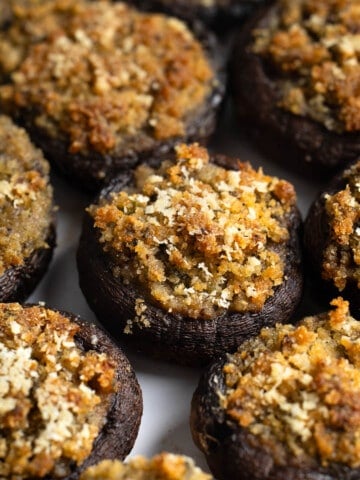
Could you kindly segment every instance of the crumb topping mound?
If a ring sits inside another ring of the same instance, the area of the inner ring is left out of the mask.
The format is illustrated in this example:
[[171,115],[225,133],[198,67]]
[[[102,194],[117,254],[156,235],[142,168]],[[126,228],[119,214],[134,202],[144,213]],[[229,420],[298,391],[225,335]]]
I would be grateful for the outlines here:
[[354,282],[360,290],[360,161],[359,161],[344,172],[343,177],[346,182],[345,188],[332,195],[326,195],[325,200],[325,205],[326,213],[329,224],[329,234],[326,247],[324,250],[322,266],[322,275],[324,279],[331,280],[341,292],[349,283]]
[[327,313],[303,319],[297,326],[279,324],[274,328],[263,329],[258,337],[245,342],[235,354],[230,356],[224,370],[227,388],[226,394],[221,400],[229,416],[250,432],[263,447],[271,452],[275,461],[282,466],[290,462],[301,465],[319,461],[324,467],[333,462],[345,464],[353,468],[360,467],[360,423],[359,406],[360,384],[360,323],[349,315],[348,303],[339,297],[331,302],[335,309]]
[[284,278],[284,258],[274,250],[290,238],[287,228],[288,214],[295,202],[295,193],[291,184],[254,170],[247,164],[238,162],[239,170],[228,170],[209,162],[208,152],[197,144],[187,145],[182,144],[176,148],[177,159],[175,163],[167,161],[156,171],[145,165],[137,168],[135,175],[135,188],[115,194],[111,199],[90,207],[89,212],[94,219],[94,224],[100,231],[104,250],[112,253],[118,264],[112,273],[128,282],[140,282],[142,293],[146,292],[167,311],[180,313],[191,318],[210,318],[226,310],[235,311],[258,311]]
[[192,459],[184,456],[167,453],[161,453],[148,460],[142,456],[135,457],[126,463],[115,461],[106,460],[101,462],[97,465],[89,468],[81,475],[80,480],[175,480],[212,480],[211,475],[206,474],[197,467]]
[[59,313],[52,311],[40,306],[24,308],[18,304],[0,304],[0,428],[2,433],[0,440],[0,478],[22,479],[43,477],[48,474],[53,478],[62,478],[70,473],[69,468],[74,462],[79,464],[91,453],[93,442],[105,420],[105,406],[114,388],[114,369],[107,355],[90,350],[85,352],[76,347],[75,336],[80,327]]
[[52,220],[52,189],[49,184],[49,166],[40,151],[33,146],[24,130],[14,125],[9,118],[0,115],[0,276],[9,268],[24,264],[25,260],[36,250],[40,248],[47,248],[46,240]]
[[[57,31],[65,28],[71,16],[75,14],[78,2],[74,3],[73,0],[7,0],[1,2],[0,9],[0,14],[2,13],[1,9],[5,10],[6,14],[3,28],[0,32],[0,80],[2,84],[19,65],[24,58],[30,46],[44,40],[50,35],[56,35]],[[3,18],[4,17],[0,17],[0,26]]]
[[281,94],[279,105],[297,115],[307,116],[323,124],[326,128],[340,133],[360,130],[360,66],[359,62],[360,48],[360,5],[358,1],[350,0],[281,0],[276,13],[272,14],[269,26],[255,31],[255,51],[265,57],[278,70]]
[[116,152],[125,141],[129,142],[134,136],[145,145],[151,145],[154,141],[184,135],[186,131],[186,121],[195,113],[210,94],[215,82],[214,73],[202,47],[184,23],[174,18],[161,15],[141,13],[122,3],[94,2],[83,2],[72,8],[73,14],[68,16],[68,23],[29,50],[25,59],[12,76],[12,84],[4,86],[0,91],[3,102],[20,107],[31,107],[35,113],[35,124],[51,135],[63,137],[69,142],[69,151],[74,153],[92,150],[101,153]]

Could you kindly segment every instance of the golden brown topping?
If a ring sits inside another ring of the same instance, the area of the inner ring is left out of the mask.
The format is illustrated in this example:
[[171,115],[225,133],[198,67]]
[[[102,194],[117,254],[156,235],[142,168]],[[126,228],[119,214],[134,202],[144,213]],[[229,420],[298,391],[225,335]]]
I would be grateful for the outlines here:
[[65,28],[71,16],[75,14],[79,2],[74,2],[71,0],[7,0],[0,3],[4,4],[7,12],[7,21],[11,20],[10,24],[0,32],[0,78],[6,79],[19,65],[24,58],[31,45],[44,40],[50,35],[54,35]]
[[17,127],[6,116],[0,116],[0,275],[9,268],[23,264],[26,258],[37,249],[47,247],[46,240],[49,234],[49,227],[52,217],[52,190],[49,184],[49,167],[41,152],[32,145],[25,131]]
[[277,12],[273,13],[268,27],[255,31],[255,51],[263,56],[277,68],[280,74],[279,82],[280,88],[280,106],[297,115],[308,116],[324,125],[329,129],[339,132],[360,130],[360,66],[359,62],[360,48],[360,4],[358,0],[281,0]]
[[185,122],[202,104],[210,93],[215,80],[214,75],[203,50],[188,28],[179,20],[161,15],[139,13],[122,3],[94,2],[82,2],[71,8],[72,15],[68,15],[67,24],[55,34],[49,35],[46,42],[40,43],[31,48],[18,70],[12,75],[13,83],[2,88],[1,95],[4,102],[22,107],[30,107],[37,112],[35,123],[52,135],[59,135],[69,140],[69,150],[73,153],[90,149],[103,153],[120,150],[123,142],[135,136],[146,146],[155,141],[185,134]]
[[258,337],[245,342],[224,367],[227,389],[226,395],[221,400],[229,416],[250,432],[264,447],[272,452],[277,464],[285,464],[291,455],[300,463],[318,461],[325,466],[332,462],[342,463],[354,468],[360,467],[360,412],[359,408],[360,382],[360,323],[349,315],[348,303],[340,298],[331,302],[335,309],[327,313],[303,319],[297,326],[279,324],[274,328],[263,329]]
[[346,181],[346,187],[333,195],[327,195],[325,201],[325,206],[327,219],[329,226],[329,234],[327,240],[327,244],[324,250],[322,266],[322,275],[324,279],[331,280],[340,291],[344,289],[348,283],[354,282],[360,290],[360,162],[356,162],[352,167],[345,171],[343,177]]
[[[121,276],[127,282],[140,281],[145,292],[168,311],[178,312],[192,318],[209,318],[226,310],[235,311],[256,311],[261,309],[265,301],[282,282],[284,273],[283,258],[273,250],[276,244],[285,244],[290,235],[286,227],[287,215],[295,202],[294,188],[286,182],[254,170],[247,164],[239,163],[239,170],[227,170],[209,162],[208,152],[196,144],[176,147],[177,163],[164,162],[158,171],[142,165],[136,170],[135,188],[113,195],[111,199],[90,207],[89,211],[101,233],[103,248],[116,256],[118,267],[112,272],[116,276]],[[139,302],[137,316],[147,317]]]
[[110,392],[114,392],[114,366],[105,354],[92,351],[85,352],[76,346],[74,338],[80,327],[59,313],[39,306],[24,308],[18,304],[0,304],[0,429],[2,433],[0,441],[0,475],[2,479],[10,478],[19,480],[29,478],[38,478],[50,474],[53,478],[67,476],[71,462],[81,463],[91,452],[93,442],[104,422]]
[[167,453],[161,453],[148,460],[142,457],[135,457],[125,464],[119,461],[113,461],[107,460],[103,461],[97,465],[89,468],[81,475],[80,480],[176,480],[212,480],[211,476],[201,471],[189,457]]

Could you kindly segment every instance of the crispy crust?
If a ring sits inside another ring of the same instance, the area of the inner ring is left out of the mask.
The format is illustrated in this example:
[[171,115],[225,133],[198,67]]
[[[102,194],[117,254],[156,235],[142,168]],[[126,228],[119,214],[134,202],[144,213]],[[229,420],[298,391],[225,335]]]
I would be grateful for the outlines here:
[[328,219],[325,208],[325,201],[326,195],[332,195],[345,188],[346,182],[342,172],[334,177],[327,187],[318,196],[312,204],[304,223],[304,252],[306,257],[307,271],[307,275],[314,284],[312,291],[319,293],[317,300],[324,304],[328,303],[329,299],[340,294],[350,302],[350,308],[352,315],[358,318],[360,314],[360,299],[359,290],[354,280],[347,283],[346,287],[340,292],[334,285],[332,281],[323,279],[321,275],[322,267],[323,253],[324,247],[329,236],[329,230]]
[[162,452],[149,459],[139,455],[124,463],[117,461],[112,461],[106,460],[92,467],[83,473],[80,480],[153,480],[157,479],[168,480],[213,480],[212,476],[203,472],[195,463],[191,458],[186,456],[167,452]]
[[[137,298],[145,296],[137,285],[125,285],[119,278],[115,278],[111,273],[114,262],[110,255],[104,252],[99,240],[99,234],[93,227],[93,222],[89,214],[85,215],[77,258],[80,282],[80,286],[90,306],[107,329],[117,338],[121,337],[131,346],[149,354],[180,363],[192,365],[208,363],[212,358],[226,351],[233,351],[247,338],[258,333],[262,327],[287,321],[298,305],[302,292],[302,279],[301,256],[299,242],[300,216],[296,208],[293,208],[287,219],[290,238],[287,244],[278,253],[283,256],[285,265],[284,282],[276,288],[273,296],[265,302],[263,309],[259,312],[225,313],[209,320],[195,320],[176,314],[166,312],[145,299],[146,303],[146,315],[149,322],[149,326],[134,324],[132,333],[127,335],[123,333],[127,320],[133,318]],[[118,191],[131,182],[131,173],[120,176],[101,192],[100,196],[107,196],[112,191]],[[231,160],[223,157],[218,159],[222,166],[231,165]]]
[[209,466],[215,477],[221,480],[266,480],[336,480],[340,478],[344,480],[354,480],[359,477],[359,469],[354,469],[334,463],[328,468],[322,467],[315,462],[311,465],[300,466],[295,464],[289,459],[287,465],[281,467],[275,464],[271,454],[261,447],[254,437],[232,420],[226,416],[224,411],[219,404],[219,393],[225,393],[226,388],[224,382],[223,367],[227,361],[226,356],[217,361],[204,373],[194,394],[192,401],[190,423],[193,439],[197,446],[205,455]]
[[[136,439],[142,415],[142,393],[134,372],[126,356],[104,330],[92,324],[83,321],[73,314],[61,311],[60,313],[81,326],[81,330],[75,337],[75,341],[78,347],[86,351],[90,349],[109,355],[116,365],[116,382],[119,388],[109,409],[106,422],[95,441],[92,452],[79,468],[74,468],[72,473],[65,478],[65,480],[76,480],[84,469],[104,459],[124,459],[130,451]],[[51,480],[51,476],[46,476],[43,480]]]
[[271,66],[267,65],[264,60],[251,49],[253,29],[266,26],[271,14],[277,9],[276,4],[261,9],[246,25],[239,33],[235,43],[232,59],[232,84],[235,106],[240,120],[249,124],[257,139],[265,150],[284,163],[289,168],[313,175],[316,170],[321,176],[325,173],[330,174],[337,168],[345,165],[360,153],[360,138],[357,132],[340,134],[326,129],[323,125],[311,119],[292,114],[279,107],[280,95],[276,83],[277,77]]

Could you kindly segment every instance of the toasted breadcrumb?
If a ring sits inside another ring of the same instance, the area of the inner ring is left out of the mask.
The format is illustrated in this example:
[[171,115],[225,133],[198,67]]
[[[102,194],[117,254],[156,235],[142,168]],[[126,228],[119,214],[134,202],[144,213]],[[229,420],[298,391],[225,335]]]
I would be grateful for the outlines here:
[[329,227],[329,232],[324,250],[322,262],[322,275],[324,279],[332,281],[339,291],[342,291],[348,284],[355,283],[360,290],[360,162],[356,162],[353,166],[344,172],[343,177],[346,182],[346,187],[332,195],[326,195],[325,202],[326,217]]
[[126,282],[139,281],[147,294],[169,312],[178,312],[192,318],[209,318],[226,310],[235,311],[258,311],[284,278],[284,260],[275,250],[275,245],[284,244],[288,241],[287,217],[295,202],[295,193],[291,184],[254,170],[247,164],[239,163],[239,170],[228,170],[209,162],[208,152],[197,144],[176,147],[177,163],[164,162],[158,171],[142,165],[135,171],[136,183],[133,189],[121,192],[88,209],[101,236],[100,240],[104,249],[114,255],[117,265],[113,270],[114,275],[122,278]]
[[0,441],[0,478],[18,480],[29,478],[41,478],[48,474],[53,478],[68,476],[72,463],[81,464],[91,452],[94,440],[104,423],[108,406],[114,390],[114,366],[106,354],[93,351],[83,351],[75,344],[75,336],[81,327],[60,314],[41,306],[24,308],[18,304],[0,304],[0,429],[2,433]]
[[316,462],[326,466],[333,462],[356,468],[360,467],[360,421],[359,406],[360,384],[360,323],[349,315],[349,304],[340,297],[330,302],[334,309],[327,313],[303,319],[297,326],[277,324],[274,328],[264,328],[258,337],[245,342],[234,355],[230,355],[224,368],[227,390],[220,400],[228,415],[253,435],[256,442],[272,453],[275,463],[282,465],[289,464],[302,466]]
[[46,240],[49,235],[50,227],[53,218],[52,191],[49,181],[49,166],[41,152],[33,146],[24,130],[14,125],[8,117],[0,116],[0,275],[10,268],[23,265],[26,260],[35,250],[48,247]]
[[212,480],[211,475],[206,474],[197,467],[192,459],[184,456],[167,453],[161,453],[148,460],[140,456],[134,458],[125,463],[107,460],[101,462],[97,465],[89,468],[81,475],[80,480],[177,480]]
[[280,0],[269,22],[269,27],[257,29],[254,33],[254,51],[262,56],[276,68],[279,74],[276,81],[280,91],[279,106],[297,115],[307,116],[321,123],[330,130],[338,132],[352,132],[360,129],[360,66],[359,62],[360,46],[360,5],[358,1],[350,0],[333,0],[329,1],[307,0]]

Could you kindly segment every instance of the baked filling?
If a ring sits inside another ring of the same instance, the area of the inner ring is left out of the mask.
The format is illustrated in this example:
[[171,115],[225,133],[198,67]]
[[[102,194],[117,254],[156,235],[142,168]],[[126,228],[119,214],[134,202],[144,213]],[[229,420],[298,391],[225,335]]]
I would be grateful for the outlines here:
[[115,387],[114,366],[106,354],[90,350],[86,352],[77,347],[75,337],[81,327],[58,313],[41,306],[24,308],[18,304],[0,304],[0,428],[2,433],[0,440],[0,476],[4,479],[12,479],[41,478],[48,474],[53,478],[63,478],[71,472],[70,468],[77,464],[81,464],[92,450],[93,443],[106,419],[106,412]]
[[344,0],[321,1],[315,0],[280,0],[278,8],[274,10],[267,22],[267,27],[254,30],[254,50],[270,63],[277,73],[276,81],[280,92],[279,106],[297,115],[306,116],[322,124],[328,129],[340,133],[360,130],[360,66],[359,62],[360,48],[360,6],[358,1]]
[[359,161],[344,172],[343,177],[346,182],[345,188],[332,195],[326,195],[325,200],[325,206],[326,216],[329,227],[329,233],[327,239],[327,243],[324,249],[322,265],[322,275],[324,279],[332,281],[337,288],[341,291],[346,287],[348,283],[355,283],[360,289],[360,163]]
[[[288,182],[264,175],[262,170],[254,171],[249,164],[239,162],[239,170],[228,170],[210,162],[207,150],[196,144],[189,145],[181,144],[176,149],[176,162],[165,161],[157,171],[145,165],[137,167],[134,187],[111,195],[111,199],[102,199],[99,205],[91,205],[88,210],[100,235],[100,241],[103,249],[111,254],[116,263],[112,273],[128,284],[140,285],[140,292],[169,312],[175,312],[193,318],[210,318],[225,311],[259,311],[284,278],[284,257],[275,250],[288,241],[289,233],[287,226],[288,216],[296,200],[294,189]],[[146,326],[146,303],[139,297],[136,306],[136,313]]]
[[[145,148],[157,141],[184,135],[186,131],[186,123],[201,107],[210,94],[216,82],[215,76],[202,47],[184,23],[174,18],[158,14],[141,13],[123,3],[110,3],[106,1],[81,1],[67,7],[61,7],[64,1],[58,6],[61,21],[57,21],[57,8],[50,17],[54,25],[44,41],[36,43],[27,52],[19,67],[12,75],[12,82],[0,88],[0,97],[9,108],[30,107],[34,110],[34,123],[53,137],[66,138],[71,153],[94,151],[103,154],[120,150],[123,144],[136,148],[140,142]],[[27,9],[27,14],[17,20],[23,29],[25,23],[30,15],[35,28],[41,28],[45,20],[43,13],[44,6],[40,5]],[[37,9],[41,13],[37,24]]]
[[167,453],[161,453],[148,460],[143,457],[136,457],[125,463],[107,460],[101,462],[97,465],[89,468],[81,474],[80,480],[177,480],[212,480],[211,475],[204,473],[196,466],[191,458],[179,455]]
[[334,463],[345,464],[352,468],[360,467],[360,422],[359,409],[360,381],[360,323],[349,315],[348,303],[339,297],[330,303],[335,308],[327,313],[305,318],[296,326],[279,324],[274,328],[264,328],[259,336],[245,342],[234,355],[230,355],[224,370],[227,393],[219,398],[228,416],[253,435],[254,443],[271,452],[276,463],[282,465],[289,463],[303,466],[317,462],[324,466]]
[[6,0],[2,8],[6,9],[7,15],[7,21],[0,33],[0,81],[3,83],[9,76],[20,64],[26,55],[31,45],[44,41],[49,36],[66,27],[71,16],[75,14],[77,7],[72,0]]
[[52,189],[49,183],[49,166],[40,151],[33,146],[24,130],[14,125],[8,117],[0,116],[0,266],[0,276],[9,268],[23,265],[27,258],[36,250],[40,248],[47,248],[46,239],[49,234],[49,229],[52,222]]

